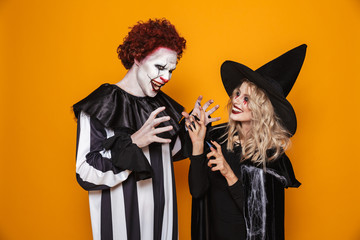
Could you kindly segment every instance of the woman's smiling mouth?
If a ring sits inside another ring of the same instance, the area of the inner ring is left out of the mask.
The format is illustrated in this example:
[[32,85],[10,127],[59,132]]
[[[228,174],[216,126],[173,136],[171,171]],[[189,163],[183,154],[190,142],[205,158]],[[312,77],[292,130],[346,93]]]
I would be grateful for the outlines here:
[[235,106],[233,106],[232,111],[233,114],[238,114],[243,112],[243,110]]

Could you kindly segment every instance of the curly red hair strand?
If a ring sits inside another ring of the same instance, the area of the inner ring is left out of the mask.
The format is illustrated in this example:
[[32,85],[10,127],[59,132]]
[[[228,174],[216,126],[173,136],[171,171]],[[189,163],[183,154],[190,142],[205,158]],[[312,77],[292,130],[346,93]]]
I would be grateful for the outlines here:
[[130,69],[132,66],[135,60],[140,61],[148,55],[155,50],[160,47],[164,47],[172,50],[177,53],[177,58],[180,59],[184,50],[186,46],[186,40],[177,33],[175,26],[171,24],[168,20],[164,19],[150,19],[146,22],[139,21],[136,25],[134,25],[131,29],[127,36],[124,39],[124,41],[117,49],[118,56],[121,61],[126,69]]

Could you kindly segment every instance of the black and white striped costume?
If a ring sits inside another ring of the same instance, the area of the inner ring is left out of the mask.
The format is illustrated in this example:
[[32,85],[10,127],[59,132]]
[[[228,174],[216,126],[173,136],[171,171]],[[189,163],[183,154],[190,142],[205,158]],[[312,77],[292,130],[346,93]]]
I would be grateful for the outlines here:
[[[104,84],[80,102],[74,105],[74,111],[78,121],[76,169],[77,180],[84,189],[89,191],[89,200],[93,235],[93,239],[128,239],[133,240],[154,239],[173,240],[178,239],[177,207],[173,165],[173,159],[180,159],[182,141],[178,134],[180,129],[179,122],[183,108],[164,93],[160,92],[153,98],[132,96],[115,85]],[[131,142],[130,135],[141,127],[147,119],[152,111],[161,106],[166,106],[166,110],[160,113],[158,117],[169,115],[171,120],[158,126],[162,127],[170,124],[174,127],[172,131],[161,134],[161,137],[170,138],[174,141],[169,144],[162,144],[154,143],[141,149]]]

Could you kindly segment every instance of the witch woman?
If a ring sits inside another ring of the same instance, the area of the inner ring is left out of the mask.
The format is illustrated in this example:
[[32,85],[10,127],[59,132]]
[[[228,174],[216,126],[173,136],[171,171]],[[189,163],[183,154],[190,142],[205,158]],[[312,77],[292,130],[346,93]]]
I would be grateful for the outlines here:
[[231,61],[224,62],[221,67],[221,75],[224,87],[230,98],[228,103],[229,115],[229,122],[212,127],[208,132],[204,123],[206,114],[201,110],[200,120],[196,120],[192,115],[187,123],[190,137],[193,145],[189,175],[189,183],[190,191],[193,197],[192,222],[192,239],[200,240],[205,239],[217,240],[236,239],[266,239],[279,240],[284,239],[284,188],[291,187],[299,187],[300,184],[295,177],[291,163],[285,152],[289,147],[290,139],[295,133],[297,125],[295,113],[291,105],[286,99],[299,73],[305,57],[306,45],[302,45],[291,50],[261,67],[255,71],[239,63]]

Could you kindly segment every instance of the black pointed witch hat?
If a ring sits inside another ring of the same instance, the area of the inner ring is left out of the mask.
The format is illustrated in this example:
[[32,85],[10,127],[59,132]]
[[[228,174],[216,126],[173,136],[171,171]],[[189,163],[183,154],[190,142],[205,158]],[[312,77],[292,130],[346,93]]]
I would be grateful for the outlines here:
[[240,85],[242,80],[245,78],[252,82],[266,93],[270,100],[278,117],[282,120],[282,124],[287,128],[291,135],[294,135],[296,131],[297,123],[295,112],[290,103],[286,99],[296,80],[301,69],[305,57],[307,45],[303,44],[289,51],[259,68],[255,71],[242,64],[231,61],[225,61],[221,67],[221,75],[224,87],[228,95],[231,96],[234,89]]

